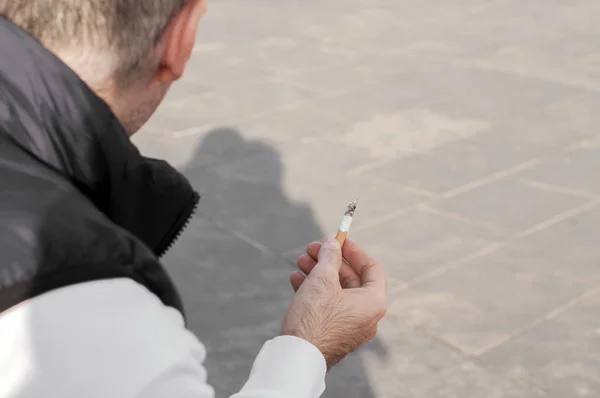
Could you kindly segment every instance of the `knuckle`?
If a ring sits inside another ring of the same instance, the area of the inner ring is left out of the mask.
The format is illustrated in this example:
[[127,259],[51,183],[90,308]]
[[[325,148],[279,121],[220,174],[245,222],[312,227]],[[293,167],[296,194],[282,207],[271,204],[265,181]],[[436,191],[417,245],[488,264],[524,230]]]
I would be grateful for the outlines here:
[[377,309],[376,314],[377,319],[382,319],[387,313],[387,307],[385,306],[383,306]]
[[378,264],[373,262],[365,265],[364,266],[361,271],[361,277],[365,278],[363,277],[368,274],[371,273],[374,269],[378,267]]
[[338,247],[333,243],[328,242],[322,246],[321,249],[323,251],[327,253],[335,253],[338,251]]
[[379,319],[383,318],[387,313],[387,304],[386,300],[385,295],[377,295],[374,300],[375,304],[374,306],[375,314],[376,318]]

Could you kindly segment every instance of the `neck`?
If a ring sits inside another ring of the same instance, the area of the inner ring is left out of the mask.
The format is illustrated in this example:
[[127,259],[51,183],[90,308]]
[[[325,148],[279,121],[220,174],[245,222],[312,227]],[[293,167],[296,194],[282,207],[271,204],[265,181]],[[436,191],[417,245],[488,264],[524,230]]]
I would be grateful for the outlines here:
[[[70,55],[70,53],[63,51],[53,51],[54,54],[79,76],[97,96],[104,100],[118,120],[121,122],[129,136],[133,135],[139,128],[133,115],[135,115],[135,110],[139,105],[137,104],[140,100],[139,90],[134,87],[123,89],[118,89],[114,83],[115,79],[109,74],[98,73],[99,70],[108,70],[112,69],[110,65],[95,65],[94,71],[90,70],[88,66],[83,63],[81,59]],[[99,75],[103,77],[98,78]]]
[[161,84],[147,84],[139,83],[126,88],[121,89],[117,88],[113,85],[102,85],[90,86],[95,93],[106,102],[116,117],[121,123],[130,137],[134,134],[147,122],[158,107],[168,90],[169,85]]
[[[111,110],[124,127],[128,135],[131,136],[136,132],[137,128],[131,122],[131,116],[133,113],[131,107],[135,100],[126,92],[121,93],[113,89],[99,88],[92,86],[90,86],[94,93],[105,101]],[[106,87],[105,85],[100,87]]]

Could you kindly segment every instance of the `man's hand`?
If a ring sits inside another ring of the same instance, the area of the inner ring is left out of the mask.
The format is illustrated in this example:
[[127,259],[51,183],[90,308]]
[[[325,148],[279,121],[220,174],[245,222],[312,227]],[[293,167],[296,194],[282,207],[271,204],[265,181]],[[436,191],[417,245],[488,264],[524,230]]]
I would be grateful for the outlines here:
[[378,321],[386,314],[386,288],[385,275],[382,266],[370,257],[357,245],[348,239],[344,245],[343,254],[338,242],[334,239],[329,239],[323,244],[315,242],[308,245],[306,254],[299,257],[298,265],[302,272],[294,272],[289,279],[296,293],[284,319],[281,334],[297,336],[315,345],[323,354],[330,368],[361,345],[376,336]]

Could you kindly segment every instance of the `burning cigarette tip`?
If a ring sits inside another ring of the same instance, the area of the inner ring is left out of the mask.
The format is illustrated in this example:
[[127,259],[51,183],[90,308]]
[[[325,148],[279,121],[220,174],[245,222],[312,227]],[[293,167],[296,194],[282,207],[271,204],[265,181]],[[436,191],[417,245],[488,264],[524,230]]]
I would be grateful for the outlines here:
[[353,217],[357,207],[357,199],[353,199],[348,205],[345,214],[345,216]]

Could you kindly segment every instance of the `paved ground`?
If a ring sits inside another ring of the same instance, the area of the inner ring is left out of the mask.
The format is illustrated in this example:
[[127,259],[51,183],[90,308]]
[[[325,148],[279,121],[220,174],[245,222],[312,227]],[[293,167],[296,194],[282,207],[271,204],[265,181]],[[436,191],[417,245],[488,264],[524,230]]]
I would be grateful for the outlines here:
[[183,169],[204,196],[200,214],[166,260],[185,296],[193,330],[209,345],[210,380],[224,397],[240,388],[263,341],[276,334],[290,295],[287,279],[296,255],[307,242],[334,232],[347,200],[358,195],[361,200],[353,236],[383,262],[389,274],[390,311],[377,340],[338,366],[329,376],[327,397],[503,398],[526,397],[600,397],[600,256],[596,244],[600,231],[600,36],[597,25],[600,3],[592,0],[564,1],[473,0],[451,1],[420,0],[215,0],[199,32],[199,42],[186,76],[136,142],[145,153],[166,158]]

